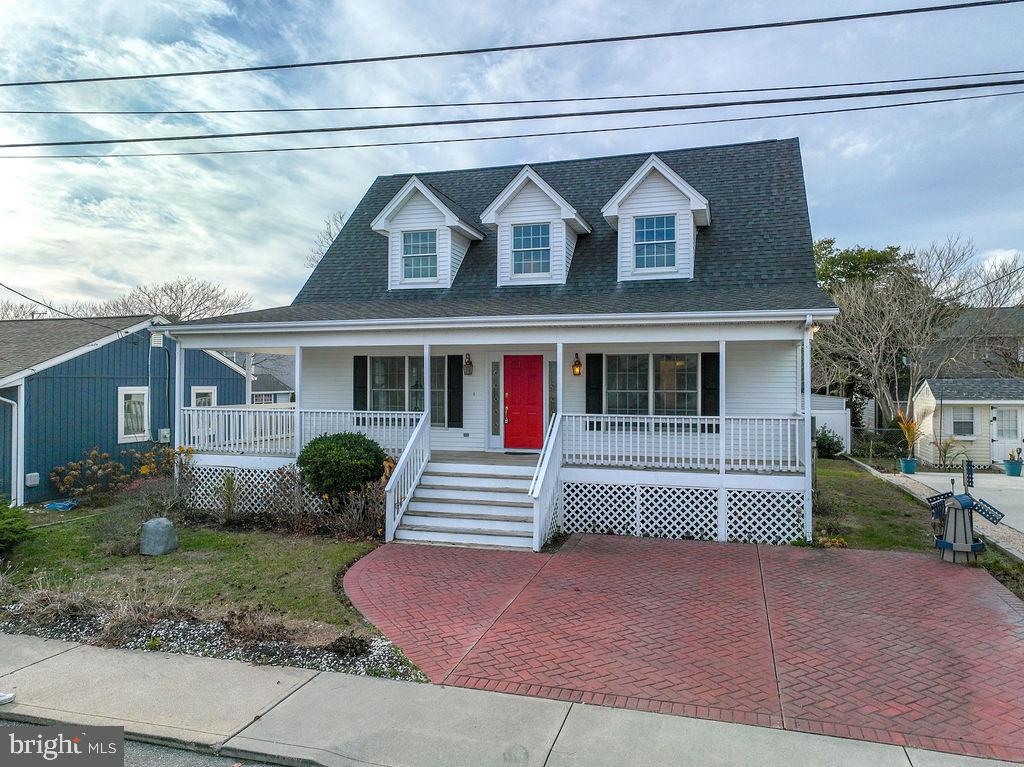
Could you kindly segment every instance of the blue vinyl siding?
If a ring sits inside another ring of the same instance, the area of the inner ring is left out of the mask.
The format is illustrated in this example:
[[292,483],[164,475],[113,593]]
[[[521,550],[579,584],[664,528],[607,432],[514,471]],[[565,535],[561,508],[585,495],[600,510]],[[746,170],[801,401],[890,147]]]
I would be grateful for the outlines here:
[[[123,386],[149,386],[150,434],[154,439],[159,429],[173,426],[173,370],[174,344],[165,338],[165,348],[150,348],[148,331],[140,331],[28,377],[26,384],[26,426],[25,473],[39,472],[39,487],[26,487],[25,502],[31,503],[55,497],[56,493],[49,480],[50,470],[80,457],[95,446],[120,461],[125,451],[148,449],[152,442],[118,444],[117,389]],[[204,352],[190,349],[185,355],[186,399],[192,385],[218,386],[218,405],[243,404],[245,399],[244,377]]]
[[[12,409],[8,404],[0,403],[0,504],[13,496],[11,456],[11,451],[14,427]],[[12,388],[8,389],[0,389],[0,397],[10,400],[17,400],[17,389]]]

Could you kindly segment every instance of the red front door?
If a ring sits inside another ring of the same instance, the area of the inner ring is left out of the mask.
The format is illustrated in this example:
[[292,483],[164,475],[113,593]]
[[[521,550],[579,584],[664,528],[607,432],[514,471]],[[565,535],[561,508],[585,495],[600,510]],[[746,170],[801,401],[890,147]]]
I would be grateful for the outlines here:
[[543,355],[506,355],[504,359],[504,446],[508,449],[542,449],[544,436],[544,410]]

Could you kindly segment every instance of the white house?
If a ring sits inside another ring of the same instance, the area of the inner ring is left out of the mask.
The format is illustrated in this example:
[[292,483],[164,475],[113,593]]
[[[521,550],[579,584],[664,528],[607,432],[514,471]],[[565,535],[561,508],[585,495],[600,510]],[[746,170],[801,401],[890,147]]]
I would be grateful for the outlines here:
[[295,356],[295,409],[189,408],[179,392],[177,415],[179,441],[197,450],[196,467],[203,481],[217,483],[228,470],[253,488],[318,434],[351,430],[366,432],[401,460],[388,486],[388,539],[539,548],[555,530],[726,540],[785,542],[811,534],[809,349],[815,326],[834,317],[837,309],[816,285],[799,145],[795,139],[589,159],[380,177],[373,183],[292,305],[174,326],[181,348],[210,348]]
[[1024,379],[998,378],[960,378],[956,379],[929,379],[920,386],[914,397],[914,412],[921,425],[922,438],[917,448],[918,455],[930,464],[943,464],[939,446],[947,445],[947,463],[958,463],[966,457],[980,464],[1001,464],[1011,451],[1024,448]]

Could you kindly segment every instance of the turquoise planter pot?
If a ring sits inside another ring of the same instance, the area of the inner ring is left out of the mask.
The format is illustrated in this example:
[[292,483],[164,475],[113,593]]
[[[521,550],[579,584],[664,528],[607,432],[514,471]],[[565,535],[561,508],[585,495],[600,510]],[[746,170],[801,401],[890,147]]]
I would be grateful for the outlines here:
[[1020,461],[1016,461],[1004,460],[1004,470],[1008,476],[1018,477],[1022,476],[1022,467],[1024,467],[1024,462]]
[[914,458],[901,458],[900,461],[901,465],[901,469],[904,474],[915,474],[918,466],[918,459]]

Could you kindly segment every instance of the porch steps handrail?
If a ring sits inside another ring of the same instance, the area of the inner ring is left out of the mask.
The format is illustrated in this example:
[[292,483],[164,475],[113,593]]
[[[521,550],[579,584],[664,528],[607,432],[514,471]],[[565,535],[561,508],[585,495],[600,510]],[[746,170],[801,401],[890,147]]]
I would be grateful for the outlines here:
[[393,471],[385,489],[386,495],[386,520],[385,541],[391,542],[419,482],[430,460],[431,455],[430,442],[430,412],[423,412]]
[[533,551],[540,551],[545,542],[546,535],[553,514],[563,460],[563,454],[561,433],[562,414],[556,412],[552,417],[546,434],[542,451],[528,494],[533,500]]

